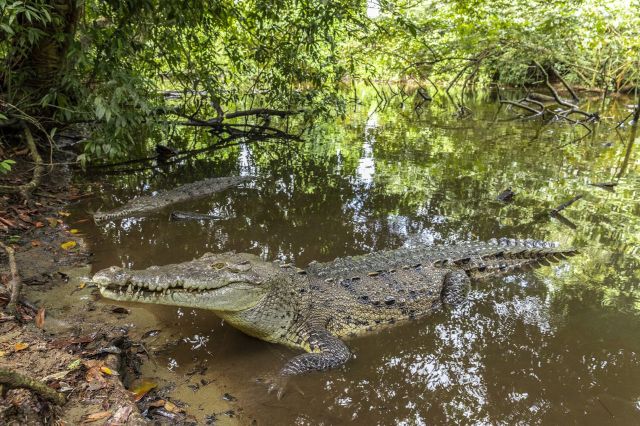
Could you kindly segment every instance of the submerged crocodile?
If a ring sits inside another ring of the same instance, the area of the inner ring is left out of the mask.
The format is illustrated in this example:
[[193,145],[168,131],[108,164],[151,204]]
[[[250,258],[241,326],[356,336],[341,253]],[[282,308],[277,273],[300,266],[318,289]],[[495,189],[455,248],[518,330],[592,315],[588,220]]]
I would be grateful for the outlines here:
[[346,362],[352,356],[343,339],[404,321],[422,317],[443,306],[455,306],[463,301],[472,279],[483,279],[554,262],[577,253],[572,249],[558,249],[554,244],[528,240],[493,240],[489,242],[472,242],[446,246],[423,246],[378,252],[361,256],[340,258],[328,263],[313,263],[306,270],[264,261],[252,254],[238,253],[207,254],[193,261],[138,270],[129,270],[113,267],[97,272],[93,278],[103,296],[117,300],[191,307],[212,310],[229,324],[254,337],[306,351],[288,361],[281,371],[284,376],[334,368]]
[[142,215],[162,209],[170,205],[181,202],[198,199],[246,182],[254,178],[253,177],[241,176],[231,177],[222,177],[206,179],[183,185],[170,190],[160,191],[156,195],[142,196],[131,200],[124,205],[116,209],[106,212],[96,212],[93,219],[98,222]]
[[192,212],[177,211],[173,211],[170,215],[170,220],[175,221],[205,221],[218,220],[223,219],[223,216],[208,214],[204,214]]

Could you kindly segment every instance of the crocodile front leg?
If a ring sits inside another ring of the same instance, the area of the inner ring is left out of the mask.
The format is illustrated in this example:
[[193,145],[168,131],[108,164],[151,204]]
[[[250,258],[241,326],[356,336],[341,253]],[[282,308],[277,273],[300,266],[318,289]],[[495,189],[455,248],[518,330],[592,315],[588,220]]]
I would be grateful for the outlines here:
[[281,374],[286,376],[302,374],[308,372],[325,370],[337,367],[347,362],[351,358],[351,353],[346,345],[338,338],[332,335],[325,328],[314,328],[309,333],[309,342],[312,352],[299,355],[288,361],[281,371]]
[[470,279],[466,272],[462,270],[453,270],[445,276],[443,287],[441,293],[441,299],[444,305],[448,307],[454,307],[460,304],[466,299],[468,291],[470,287]]

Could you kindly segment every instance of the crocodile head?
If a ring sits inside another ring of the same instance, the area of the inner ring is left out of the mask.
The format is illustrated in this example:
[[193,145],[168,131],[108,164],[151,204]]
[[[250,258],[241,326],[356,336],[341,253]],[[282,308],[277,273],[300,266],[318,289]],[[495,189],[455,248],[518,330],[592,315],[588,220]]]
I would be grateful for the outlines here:
[[153,266],[143,270],[129,270],[114,266],[100,271],[93,276],[92,281],[98,285],[102,296],[120,301],[151,303],[207,309],[219,312],[237,312],[249,309],[257,304],[268,292],[278,272],[278,268],[254,255],[248,254],[223,253],[221,254],[206,254],[200,258],[184,263],[161,266]]

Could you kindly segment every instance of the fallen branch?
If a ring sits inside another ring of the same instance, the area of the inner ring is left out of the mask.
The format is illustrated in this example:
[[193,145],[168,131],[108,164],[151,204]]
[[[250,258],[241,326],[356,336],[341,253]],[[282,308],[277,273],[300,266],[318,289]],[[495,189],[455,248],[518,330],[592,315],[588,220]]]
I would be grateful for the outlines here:
[[7,253],[10,273],[11,274],[11,278],[9,282],[9,286],[11,293],[9,302],[7,306],[9,313],[17,317],[17,304],[20,297],[21,285],[22,283],[19,275],[15,258],[15,252],[12,247],[0,242],[0,246]]
[[218,114],[215,118],[204,120],[194,118],[193,116],[187,117],[188,121],[175,123],[176,124],[184,126],[201,127],[217,127],[223,125],[223,121],[229,119],[252,116],[261,117],[268,117],[275,116],[283,118],[304,112],[300,110],[281,110],[265,108],[258,108],[233,112],[229,113],[224,113],[220,107],[216,103],[212,103]]
[[258,108],[242,111],[238,111],[224,114],[223,119],[229,119],[248,116],[254,115],[255,116],[261,116],[266,115],[271,116],[286,117],[291,115],[295,115],[304,112],[300,110],[280,110],[265,108]]
[[0,368],[0,384],[5,385],[11,388],[23,388],[28,389],[36,393],[43,398],[58,405],[64,405],[66,401],[66,397],[48,386],[42,382],[5,368]]
[[552,68],[554,74],[560,81],[566,89],[571,95],[574,101],[574,102],[578,103],[580,100],[576,93],[573,89],[564,79],[556,70]]
[[540,115],[544,111],[538,111],[533,108],[526,105],[521,102],[506,100],[500,100],[501,105],[502,104],[506,104],[515,106],[528,111],[534,114],[526,118],[528,118]]
[[[558,116],[566,117],[571,114],[579,114],[587,117],[588,121],[595,120],[599,118],[597,113],[590,113],[579,109],[577,105],[569,102],[566,100],[561,98],[560,96],[549,80],[549,76],[547,72],[537,61],[533,61],[534,63],[545,77],[545,84],[558,104],[569,109],[555,114]],[[565,86],[568,87],[568,85],[562,78],[558,76]],[[577,96],[571,89],[570,91],[576,100]],[[553,72],[557,75],[557,72]]]
[[534,60],[533,62],[545,77],[545,84],[546,86],[552,94],[553,97],[558,104],[570,108],[574,108],[577,106],[561,98],[558,93],[549,80],[549,76],[547,72],[541,65],[541,64]]

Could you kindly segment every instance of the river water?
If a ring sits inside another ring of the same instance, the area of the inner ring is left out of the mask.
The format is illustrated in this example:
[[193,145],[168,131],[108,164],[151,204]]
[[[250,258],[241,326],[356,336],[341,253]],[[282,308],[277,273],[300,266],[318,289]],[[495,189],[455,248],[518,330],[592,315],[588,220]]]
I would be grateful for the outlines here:
[[[204,384],[212,382],[237,400],[234,412],[218,414],[218,421],[245,424],[434,424],[640,424],[640,164],[629,126],[616,130],[614,118],[626,115],[630,101],[613,102],[602,114],[605,118],[587,137],[583,128],[563,123],[511,120],[517,113],[480,99],[470,104],[474,115],[460,120],[444,101],[437,101],[416,112],[410,104],[386,107],[361,106],[343,118],[315,124],[302,143],[255,143],[200,155],[177,166],[107,177],[88,183],[96,195],[75,211],[117,207],[130,197],[207,177],[235,174],[257,175],[256,182],[201,200],[180,205],[174,209],[216,214],[224,219],[208,222],[169,222],[169,210],[143,218],[116,221],[98,226],[86,222],[79,225],[94,253],[93,271],[114,264],[137,268],[189,260],[204,253],[234,250],[292,262],[301,267],[311,262],[419,243],[438,244],[503,237],[545,239],[580,248],[581,254],[560,264],[474,285],[467,304],[451,312],[440,313],[348,342],[355,356],[343,369],[293,378],[280,401],[255,379],[274,374],[295,351],[247,337],[205,311],[135,304],[135,308],[152,312],[157,322],[131,325],[140,335],[154,328],[161,331],[148,344],[154,360],[143,365],[143,374],[167,386],[173,397],[189,405],[187,411],[204,424],[210,401],[222,398]],[[207,134],[185,134],[172,142],[179,147],[210,143]],[[560,219],[549,216],[549,211],[578,195],[584,197],[562,211]],[[516,193],[512,203],[496,202],[496,196],[508,187]],[[604,182],[616,183],[612,190],[590,185]]]

